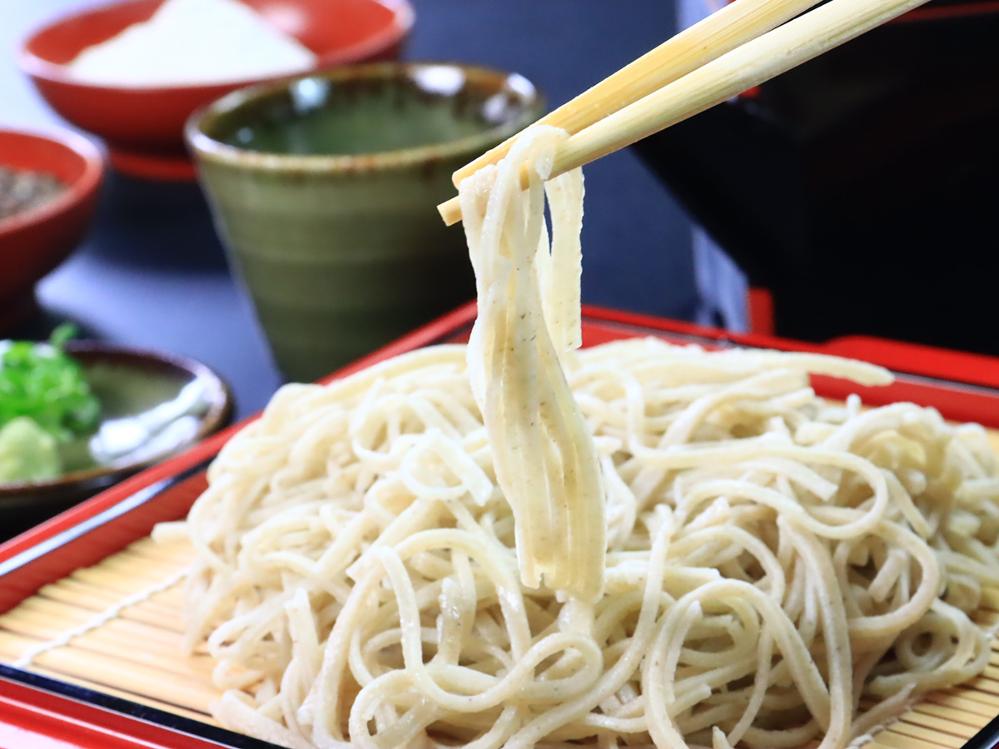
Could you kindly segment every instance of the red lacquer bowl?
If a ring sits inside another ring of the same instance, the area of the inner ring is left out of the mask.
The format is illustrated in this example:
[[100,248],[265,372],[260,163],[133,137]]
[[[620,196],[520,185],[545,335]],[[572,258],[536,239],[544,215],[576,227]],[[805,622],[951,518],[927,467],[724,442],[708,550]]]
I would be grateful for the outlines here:
[[[232,90],[261,79],[234,80],[204,85],[137,87],[119,87],[89,84],[73,77],[65,66],[85,48],[111,38],[132,24],[147,20],[164,0],[131,0],[67,16],[36,31],[25,41],[19,59],[20,68],[29,75],[43,97],[65,119],[106,139],[112,165],[125,174],[156,179],[193,179],[194,171],[183,144],[183,124],[193,111]],[[278,28],[296,38],[318,56],[317,66],[303,73],[340,64],[397,57],[403,41],[415,18],[408,0],[243,0]]]
[[0,331],[22,318],[34,308],[34,285],[43,277],[61,263],[80,242],[94,213],[103,170],[103,160],[97,148],[83,137],[68,132],[58,135],[46,135],[0,130],[0,165],[10,168],[51,173],[68,187],[51,201],[35,208],[0,220]]

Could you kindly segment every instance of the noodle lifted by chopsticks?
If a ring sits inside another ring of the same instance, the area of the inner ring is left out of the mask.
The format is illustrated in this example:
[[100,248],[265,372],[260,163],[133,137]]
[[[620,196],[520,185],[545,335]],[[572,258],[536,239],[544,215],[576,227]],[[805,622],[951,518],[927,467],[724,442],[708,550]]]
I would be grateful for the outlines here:
[[[490,165],[467,179],[461,190],[466,235],[477,284],[479,310],[467,351],[471,384],[487,430],[497,481],[513,511],[521,578],[527,587],[538,588],[543,574],[546,587],[590,603],[601,594],[605,543],[604,493],[594,444],[565,380],[558,357],[581,345],[580,299],[582,196],[582,173],[578,169],[552,180],[542,189],[557,143],[565,137],[564,131],[537,126],[528,137],[521,137],[498,168]],[[528,158],[536,164],[527,195],[520,195],[517,168]],[[546,191],[552,213],[553,239],[550,249],[542,210]],[[526,206],[526,211],[509,208],[514,201]]]

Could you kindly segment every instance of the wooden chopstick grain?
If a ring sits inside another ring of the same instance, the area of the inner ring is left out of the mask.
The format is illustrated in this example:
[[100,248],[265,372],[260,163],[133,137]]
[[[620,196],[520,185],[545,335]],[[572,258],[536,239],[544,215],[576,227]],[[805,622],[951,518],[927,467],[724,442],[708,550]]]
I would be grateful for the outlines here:
[[[538,123],[559,127],[572,134],[576,133],[615,111],[641,98],[816,5],[821,0],[735,0],[693,25],[685,29],[540,119]],[[508,151],[517,136],[513,136],[454,172],[452,178],[455,188],[466,177],[488,164],[498,162]]]
[[[735,48],[570,136],[556,152],[552,172],[554,176],[586,164],[686,119],[844,43],[924,3],[928,0],[831,0],[825,4]],[[460,220],[460,206],[456,197],[437,207],[445,223],[450,225]],[[521,174],[522,184],[528,184],[527,167]]]

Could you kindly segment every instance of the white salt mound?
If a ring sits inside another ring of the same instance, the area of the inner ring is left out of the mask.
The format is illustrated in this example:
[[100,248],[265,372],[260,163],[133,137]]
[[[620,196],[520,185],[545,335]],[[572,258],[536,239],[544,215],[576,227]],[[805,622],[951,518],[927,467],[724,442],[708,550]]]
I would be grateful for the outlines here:
[[302,72],[315,64],[316,56],[295,39],[272,26],[251,8],[236,0],[167,0],[148,21],[132,25],[113,38],[84,50],[68,66],[74,76],[92,83],[119,86],[164,86],[208,83],[275,76]]

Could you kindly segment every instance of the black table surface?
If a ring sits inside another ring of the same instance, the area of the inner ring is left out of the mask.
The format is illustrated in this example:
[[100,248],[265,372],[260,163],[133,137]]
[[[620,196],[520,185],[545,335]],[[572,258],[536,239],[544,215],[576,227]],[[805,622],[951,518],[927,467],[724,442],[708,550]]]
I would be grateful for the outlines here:
[[[231,384],[237,399],[237,417],[260,410],[281,381],[246,297],[230,274],[199,189],[193,184],[144,182],[109,174],[95,222],[84,244],[37,288],[41,313],[13,334],[41,338],[56,321],[74,320],[88,336],[130,345],[193,356],[214,368]],[[675,27],[671,0],[503,0],[413,0],[418,18],[404,55],[409,59],[477,62],[522,73],[542,89],[552,105],[560,104],[669,36]],[[673,317],[691,318],[697,304],[691,260],[689,222],[668,193],[628,152],[610,156],[588,168],[583,283],[585,302]],[[97,4],[92,0],[6,0],[0,13],[0,127],[43,129],[65,126],[36,94],[14,65],[15,53],[26,32],[47,20],[81,6]]]

